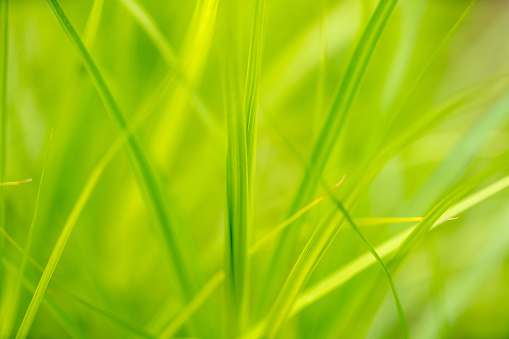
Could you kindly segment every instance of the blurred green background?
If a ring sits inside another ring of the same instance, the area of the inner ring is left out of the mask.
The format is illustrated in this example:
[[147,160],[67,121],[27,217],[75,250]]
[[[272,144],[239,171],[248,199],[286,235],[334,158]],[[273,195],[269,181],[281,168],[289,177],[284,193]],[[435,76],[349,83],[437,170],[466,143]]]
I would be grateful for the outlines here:
[[[382,34],[326,167],[319,171],[326,187],[317,184],[314,195],[305,198],[309,203],[345,176],[345,182],[334,192],[345,200],[353,187],[363,187],[351,214],[356,217],[423,217],[450,188],[481,171],[509,149],[509,75],[509,4],[505,1],[479,0],[448,40],[444,40],[470,3],[464,0],[400,0]],[[239,82],[245,83],[254,1],[61,0],[60,5],[89,50],[153,168],[169,212],[179,231],[177,240],[200,265],[192,267],[202,285],[223,266],[226,195],[226,137],[222,59],[233,53],[240,69]],[[4,187],[3,230],[23,248],[31,225],[45,157],[49,154],[41,191],[30,256],[44,268],[64,225],[97,164],[122,135],[109,116],[83,62],[44,0],[9,1],[5,175],[3,182],[33,178],[32,183]],[[117,146],[79,216],[46,293],[51,305],[43,301],[29,334],[32,338],[127,338],[141,335],[111,319],[113,315],[156,336],[169,320],[176,318],[184,306],[174,298],[171,282],[150,209],[134,175],[125,151]],[[330,0],[302,1],[270,0],[265,5],[254,189],[253,241],[261,238],[284,220],[336,88],[346,70],[354,48],[378,2],[371,0]],[[412,253],[395,280],[413,338],[509,338],[509,192],[505,190],[470,209],[459,218],[431,231]],[[369,302],[373,291],[389,286],[375,264],[283,323],[278,338],[392,338],[402,336],[392,295],[388,293],[382,303]],[[2,312],[16,311],[2,335],[10,338],[17,332],[42,272],[29,262],[18,300],[9,300],[23,256],[10,240],[2,238]],[[343,227],[305,285],[309,287],[368,250],[349,227]],[[176,337],[222,337],[223,290],[213,291],[193,325],[178,327]],[[271,293],[262,287],[276,242],[272,240],[252,258],[252,303],[270,305],[280,284]],[[288,265],[288,272],[322,217],[336,207],[327,199],[308,213],[299,227],[299,241]],[[375,246],[416,222],[360,227],[364,235]],[[391,156],[378,158],[379,148],[408,133],[412,136]],[[222,15],[235,2],[238,8],[234,28]],[[263,318],[269,308],[260,305],[253,313],[252,325]],[[233,31],[238,37],[238,46],[225,45],[223,37]],[[508,165],[501,165],[499,174],[484,185],[509,174]],[[452,109],[434,114],[452,101]],[[422,71],[425,75],[409,98]],[[89,304],[108,310],[107,316]],[[86,300],[78,302],[69,292]],[[392,116],[402,106],[401,114]]]

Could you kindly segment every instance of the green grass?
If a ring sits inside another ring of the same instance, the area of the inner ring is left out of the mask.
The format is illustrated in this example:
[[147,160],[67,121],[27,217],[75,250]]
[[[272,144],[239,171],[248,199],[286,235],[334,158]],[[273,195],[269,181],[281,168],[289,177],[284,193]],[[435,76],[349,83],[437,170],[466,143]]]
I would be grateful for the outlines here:
[[[507,337],[508,234],[507,229],[509,126],[509,54],[502,46],[509,26],[509,13],[501,2],[475,1],[322,0],[318,2],[206,0],[181,2],[153,0],[83,1],[58,0],[2,1],[0,10],[0,338],[371,338]],[[49,147],[48,130],[54,130]]]

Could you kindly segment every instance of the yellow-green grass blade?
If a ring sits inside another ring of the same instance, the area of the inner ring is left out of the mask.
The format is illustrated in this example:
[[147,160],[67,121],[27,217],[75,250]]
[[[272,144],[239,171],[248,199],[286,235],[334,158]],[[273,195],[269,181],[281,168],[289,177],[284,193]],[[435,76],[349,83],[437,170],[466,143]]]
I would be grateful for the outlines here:
[[224,271],[220,271],[214,275],[200,291],[192,300],[189,304],[185,306],[171,322],[161,333],[157,338],[172,338],[175,334],[191,317],[205,302],[208,298],[219,286],[224,280],[225,276]]
[[151,16],[141,4],[136,0],[119,0],[124,5],[145,31],[159,51],[164,59],[170,67],[175,68],[177,67],[177,58],[176,53],[159,27]]
[[389,108],[393,106],[398,94],[406,89],[404,79],[410,69],[410,64],[416,48],[424,14],[426,4],[423,2],[413,2],[401,7],[400,22],[400,34],[393,59],[389,67],[387,76],[383,85],[382,98],[382,111],[385,113]]
[[[475,302],[476,298],[471,297],[487,286],[491,278],[495,277],[502,267],[507,259],[509,246],[509,228],[505,227],[508,215],[507,211],[502,211],[501,216],[494,220],[495,227],[490,227],[488,240],[483,241],[482,247],[477,251],[472,251],[467,260],[468,269],[461,269],[453,273],[452,277],[448,279],[447,287],[456,286],[456,288],[448,288],[444,291],[445,286],[440,286],[442,291],[445,295],[439,300],[440,296],[437,296],[426,305],[420,307],[421,311],[414,326],[419,334],[419,338],[435,338],[440,334],[442,329],[454,322]],[[444,311],[438,313],[433,310],[433,303],[443,303]],[[444,333],[451,333],[450,330]]]
[[[424,217],[368,217],[366,218],[356,218],[354,219],[357,226],[365,227],[366,226],[375,226],[384,225],[404,223],[417,222],[423,221]],[[459,218],[460,217],[442,218],[437,219],[439,220],[447,221],[454,220]]]
[[330,190],[308,204],[280,224],[274,228],[267,234],[257,241],[250,247],[249,252],[251,255],[258,251],[260,248],[278,235],[285,229],[294,223],[298,219],[318,204],[330,194],[344,182],[345,176],[343,176],[341,180],[333,187]]
[[[220,271],[215,274],[195,297],[192,302],[185,306],[179,314],[172,320],[169,323],[161,333],[161,337],[168,337],[180,328],[185,323],[189,320],[189,319],[223,281],[225,277],[224,271]],[[293,215],[274,228],[267,234],[252,245],[248,251],[248,256],[251,257],[255,254],[272,239],[283,230],[291,225],[299,218],[321,202],[333,191],[341,185],[344,179],[344,176],[334,187],[316,199],[311,202]]]
[[256,150],[256,138],[258,114],[260,78],[261,74],[263,43],[263,29],[265,10],[265,0],[255,0],[255,11],[251,36],[244,97],[244,114],[247,122],[246,131],[246,139],[248,154],[249,180],[252,193],[254,182],[254,173]]
[[[254,186],[256,155],[256,142],[258,115],[259,93],[262,61],[263,43],[263,30],[265,10],[265,0],[254,0],[254,15],[250,42],[243,107],[243,115],[245,119],[245,128],[247,167],[248,194],[247,207],[247,218],[246,222],[247,232],[247,241],[246,250],[251,242],[254,204]],[[242,321],[249,322],[250,314],[249,316],[250,302],[249,300],[250,290],[249,284],[246,284],[245,289],[246,298],[243,303],[241,313]],[[246,281],[250,281],[250,259],[248,253],[246,253],[246,266],[247,276]]]
[[[54,301],[52,297],[46,295],[43,300],[43,303],[52,314],[54,318],[58,321],[69,335],[73,338],[78,338],[85,339],[86,337],[83,330],[81,326],[68,316],[68,312],[64,310]],[[18,269],[15,265],[4,258],[2,264],[4,266],[9,270],[14,273],[20,278],[22,283],[24,287],[29,293],[33,293],[35,290],[35,285],[28,281],[26,277],[21,278],[20,273]]]
[[364,236],[350,215],[341,202],[332,195],[329,195],[335,204],[344,216],[347,221],[362,241],[367,247],[369,251],[375,259],[380,265],[383,271],[386,276],[395,301],[396,306],[399,318],[403,333],[404,338],[410,338],[410,334],[408,325],[404,311],[392,277],[384,263],[377,252]]
[[[173,287],[184,299],[188,300],[192,294],[194,283],[188,266],[185,262],[180,245],[174,237],[175,232],[173,223],[166,209],[163,196],[153,170],[138,142],[133,136],[129,136],[127,143],[128,155],[137,179],[155,217],[157,226],[156,235],[162,239],[173,276],[179,278],[173,280],[179,284]],[[122,113],[98,68],[88,51],[56,0],[47,0],[48,4],[65,32],[75,47],[85,66],[108,112],[121,131],[126,131],[127,123]]]
[[[443,189],[453,184],[462,177],[476,158],[478,154],[493,136],[494,132],[498,131],[506,125],[509,120],[509,94],[500,99],[489,109],[476,119],[470,128],[456,144],[446,158],[423,184],[416,199],[412,201],[412,205],[417,207],[422,206],[427,206],[439,187]],[[415,209],[409,207],[405,210],[411,210]]]
[[46,167],[50,152],[49,151],[53,130],[50,133],[48,148],[44,162],[37,192],[32,220],[28,232],[28,234],[19,269],[19,276],[15,283],[12,295],[13,304],[8,311],[3,312],[4,316],[0,323],[0,337],[7,337],[11,336],[11,331],[17,314],[18,308],[21,304],[21,300],[19,300],[19,293],[24,275],[28,257],[31,249],[40,203],[40,199]]
[[[159,51],[168,66],[178,81],[178,85],[169,100],[168,109],[172,111],[174,115],[181,116],[178,114],[184,108],[187,98],[191,98],[200,113],[200,116],[215,138],[219,127],[211,117],[209,112],[204,109],[204,105],[200,95],[196,91],[194,84],[201,71],[206,56],[208,52],[209,47],[215,22],[215,14],[217,6],[217,0],[207,1],[197,1],[195,13],[189,25],[190,29],[185,38],[183,43],[184,47],[180,59],[171,45],[162,32],[160,27],[142,5],[137,0],[120,0],[150,38],[154,45]],[[171,139],[175,133],[169,133]],[[178,124],[173,123],[168,125],[173,126]],[[174,131],[179,131],[179,128],[175,128]]]
[[[375,263],[375,261],[369,252],[358,257],[305,290],[299,297],[292,311],[292,315],[297,313],[306,307],[327,295]],[[505,176],[492,184],[468,196],[452,206],[443,214],[445,218],[440,218],[434,223],[433,228],[438,226],[457,215],[462,213],[488,199],[499,192],[509,187],[509,176]],[[382,258],[387,257],[395,252],[405,239],[411,232],[411,230],[405,230],[376,246],[376,250]]]
[[405,112],[410,101],[425,78],[429,71],[429,70],[436,58],[447,44],[458,28],[467,16],[477,0],[472,0],[459,18],[445,36],[429,58],[424,66],[404,99],[400,102],[396,102],[397,108],[395,109],[389,110],[389,114],[387,118],[388,134],[393,127],[399,116]]
[[[0,72],[1,70],[0,79],[0,182],[4,182],[6,177],[7,151],[7,124],[8,120],[7,115],[7,110],[8,106],[7,101],[8,65],[9,47],[9,0],[4,0],[1,4],[2,32],[2,50]],[[0,185],[0,223],[2,226],[5,222],[5,204],[4,187]],[[0,299],[4,292],[3,286],[4,274],[3,270],[0,266]],[[3,239],[0,239],[0,259],[4,256]]]
[[[90,196],[106,166],[110,163],[113,157],[122,147],[135,130],[147,119],[149,114],[154,108],[157,102],[160,101],[165,92],[167,92],[168,88],[173,82],[173,77],[170,76],[162,82],[151,98],[140,108],[137,118],[132,127],[127,128],[114,144],[108,150],[101,160],[95,167],[88,179],[73,209],[79,215]],[[125,328],[136,331],[138,335],[149,337],[151,336],[145,333],[135,326],[117,316],[110,312],[88,302],[69,291],[66,291],[74,298],[92,310],[100,313],[104,315],[114,322]],[[9,241],[22,253],[24,253],[23,249],[11,238],[7,234],[0,226],[0,230]],[[43,268],[39,266],[35,261],[28,257],[36,268],[43,272]]]
[[16,186],[21,184],[28,183],[32,181],[32,178],[30,178],[26,179],[17,181],[9,182],[0,182],[0,186]]
[[[200,96],[194,89],[203,72],[204,67],[208,59],[214,35],[216,24],[219,0],[203,0],[196,3],[194,12],[179,53],[179,65],[177,72],[179,82],[173,93],[169,97],[164,111],[172,113],[163,115],[160,123],[153,133],[152,146],[157,151],[155,155],[157,161],[161,162],[161,166],[173,166],[178,153],[182,137],[190,117],[187,113],[188,104],[191,99],[198,109],[204,106],[203,101]],[[206,127],[208,127],[215,142],[222,140],[217,140],[221,128],[209,114],[205,115],[200,114]]]
[[[289,216],[301,208],[306,198],[314,193],[316,181],[310,172],[321,172],[327,163],[330,154],[344,126],[351,105],[358,90],[367,67],[379,39],[398,1],[394,0],[381,0],[378,5],[353,52],[342,80],[333,96],[327,112],[327,116],[317,139],[312,148],[309,164],[313,167],[313,171],[306,171],[297,189],[289,210]],[[286,272],[285,266],[289,255],[295,248],[298,234],[295,229],[288,229],[281,235],[267,271],[272,273],[265,280],[266,286],[265,290],[269,290],[269,286],[279,286],[281,278]]]
[[[450,206],[463,197],[476,187],[484,182],[497,173],[507,168],[507,153],[492,162],[492,165],[481,173],[468,180],[461,182],[454,188],[442,199],[435,206],[426,216],[424,220],[420,222],[404,240],[394,254],[388,266],[393,274],[393,276],[397,274],[413,249],[424,237],[435,222]],[[357,316],[359,321],[370,323],[376,311],[379,307],[387,291],[385,288],[378,288],[371,293],[369,298],[365,303],[365,309]],[[360,333],[352,334],[355,335],[362,335],[363,328]],[[356,329],[355,332],[360,332]]]
[[110,157],[114,154],[115,148],[112,148],[101,161],[99,166],[97,166],[87,182],[85,186],[65,223],[63,228],[53,249],[36,289],[22,322],[18,330],[16,338],[26,338],[36,315],[54,271],[64,250],[68,240],[81,213],[92,191],[100,177]]
[[[63,284],[57,277],[53,276],[50,281],[60,288],[60,290],[68,295],[76,301],[86,307],[92,312],[100,315],[104,317],[109,321],[133,334],[147,338],[151,338],[155,336],[138,325],[135,324],[131,321],[120,316],[109,310],[102,307],[72,291]],[[25,250],[9,235],[3,227],[0,227],[0,232],[5,239],[20,253],[24,256],[27,255],[27,260],[38,272],[42,273],[44,269],[41,265],[30,256],[26,254]],[[32,283],[27,277],[23,276],[22,282],[24,286],[28,286],[31,293],[35,292],[35,288]],[[4,259],[4,265],[8,266],[19,275],[19,269],[7,259]],[[45,294],[43,301],[52,300],[49,296]],[[52,289],[51,284],[48,289]]]
[[[318,22],[310,28],[295,38],[294,42],[291,43],[268,65],[266,75],[264,75],[263,84],[264,91],[262,100],[264,109],[274,109],[277,104],[287,97],[288,92],[306,76],[320,64],[320,56],[317,52],[320,48],[320,41],[315,38],[320,35],[321,28],[327,29],[325,31],[328,53],[331,57],[336,56],[346,49],[360,27],[361,8],[359,1],[353,0],[342,1],[329,11],[324,19],[328,25],[324,27]],[[321,112],[322,119],[325,112]]]
[[83,34],[83,41],[85,45],[91,47],[94,43],[97,36],[98,29],[100,22],[103,10],[104,0],[94,0],[89,16],[87,20]]
[[[302,286],[304,285],[330,244],[334,239],[341,227],[341,223],[333,222],[332,214],[320,225],[314,233],[299,257],[268,315],[258,326],[254,327],[250,333],[252,335],[257,335],[261,333],[265,336],[270,337],[275,336],[277,332],[293,306]],[[399,252],[389,265],[389,269],[393,269],[396,266],[407,256],[411,249],[448,208],[467,193],[488,179],[499,171],[503,162],[508,157],[502,157],[481,174],[460,185],[454,190],[433,210],[424,219],[408,236],[402,244]]]
[[[386,152],[380,153],[383,157],[387,156],[386,161],[393,155],[406,145],[402,141],[401,143],[401,139],[395,144],[390,145],[386,148]],[[463,103],[463,101],[469,96],[465,95],[465,97],[461,96],[459,100],[455,100],[443,110],[439,110],[437,114],[442,113],[443,116],[450,113],[456,108]],[[423,126],[418,126],[410,133],[406,134],[405,141],[408,142],[415,139],[416,136],[420,135],[422,127]],[[359,187],[363,187],[365,185],[356,185],[354,189],[356,190],[353,195],[360,193]],[[328,234],[333,237],[335,233],[331,230]],[[364,184],[367,184],[369,181],[365,178],[361,178],[364,180]],[[258,331],[262,331],[262,327],[257,327]],[[294,148],[291,144],[289,148]],[[373,175],[377,172],[373,171]]]

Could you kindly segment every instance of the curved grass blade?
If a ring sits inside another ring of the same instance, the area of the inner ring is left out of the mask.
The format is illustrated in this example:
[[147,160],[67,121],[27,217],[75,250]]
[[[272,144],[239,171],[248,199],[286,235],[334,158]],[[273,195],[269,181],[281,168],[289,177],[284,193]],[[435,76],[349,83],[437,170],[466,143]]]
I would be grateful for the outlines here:
[[368,241],[364,236],[343,205],[340,201],[331,195],[332,199],[347,221],[354,230],[355,232],[366,246],[371,254],[380,265],[383,271],[386,276],[395,301],[396,306],[398,315],[402,329],[404,338],[410,338],[410,334],[408,325],[404,311],[399,297],[392,277],[384,263],[377,252]]
[[[175,232],[173,224],[166,210],[164,199],[157,182],[156,176],[135,137],[129,136],[127,143],[128,155],[142,191],[146,195],[156,219],[158,228],[156,232],[164,242],[164,246],[173,275],[178,278],[173,280],[179,284],[174,287],[181,298],[188,300],[192,295],[194,283],[190,276],[190,272],[189,265],[186,264],[182,251],[174,236]],[[127,123],[119,107],[113,97],[107,85],[98,68],[83,43],[56,0],[47,0],[47,2],[65,32],[75,47],[85,66],[107,110],[122,132],[127,129]]]
[[[375,261],[369,253],[367,253],[352,261],[319,282],[308,288],[300,295],[291,313],[293,315],[299,312],[303,309],[336,289],[375,263]],[[433,228],[437,227],[447,220],[473,207],[503,190],[509,187],[509,175],[501,179],[481,190],[468,196],[449,208],[442,219],[434,223]],[[405,230],[392,237],[375,248],[382,258],[388,256],[396,251],[399,245],[411,234],[411,230]]]
[[[372,16],[359,41],[348,64],[345,74],[331,101],[324,124],[313,147],[309,163],[313,167],[313,171],[306,171],[293,199],[288,214],[292,214],[303,206],[305,197],[312,195],[317,182],[310,172],[321,172],[326,164],[338,137],[342,131],[351,105],[358,90],[377,43],[398,1],[394,0],[381,0]],[[295,229],[287,229],[280,237],[275,253],[271,256],[272,260],[267,271],[272,273],[265,278],[266,286],[265,291],[272,290],[267,286],[279,286],[279,282],[286,271],[285,266],[288,256],[294,250],[298,235]]]

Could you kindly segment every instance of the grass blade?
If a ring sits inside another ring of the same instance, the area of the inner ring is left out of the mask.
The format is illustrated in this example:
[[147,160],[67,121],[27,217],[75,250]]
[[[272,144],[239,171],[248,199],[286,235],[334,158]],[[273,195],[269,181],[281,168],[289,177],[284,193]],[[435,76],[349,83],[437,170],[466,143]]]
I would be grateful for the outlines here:
[[[86,337],[84,333],[82,328],[72,319],[68,316],[67,312],[62,309],[50,296],[46,295],[44,296],[43,303],[52,314],[54,318],[58,321],[69,335],[73,338],[78,338],[85,339]],[[12,263],[3,259],[3,265],[9,270],[13,272],[20,278],[22,283],[24,287],[29,293],[33,293],[35,290],[35,286],[28,281],[26,277],[21,278],[20,273],[17,267]]]
[[[248,230],[249,226],[250,195],[248,180],[248,154],[246,134],[247,130],[247,122],[242,108],[238,70],[238,59],[229,53],[224,63],[224,82],[223,89],[225,106],[227,139],[226,164],[227,213],[225,227],[225,259],[227,322],[227,337],[236,337],[243,330],[245,320],[246,300],[248,293],[248,276],[249,272],[247,256],[247,250],[249,242]],[[236,6],[225,14],[230,25],[230,30],[235,31],[237,27],[234,19],[237,15]],[[227,43],[236,48],[238,42],[233,32],[226,37]]]
[[[378,218],[355,218],[355,223],[359,226],[373,226],[393,224],[404,223],[414,222],[418,222],[422,221],[425,217],[394,217]],[[439,218],[438,220],[448,221],[457,219],[460,217],[455,217],[451,218]]]
[[[367,253],[352,261],[319,282],[308,288],[300,295],[292,311],[292,315],[299,312],[303,309],[341,286],[346,282],[375,263],[375,261],[369,253]],[[509,187],[509,176],[505,176],[494,183],[479,191],[468,196],[449,208],[444,214],[445,218],[438,219],[432,227],[435,228],[454,216],[464,212],[496,194],[501,191]],[[405,230],[387,240],[375,248],[381,257],[386,257],[395,252],[402,243],[411,232],[411,230]]]
[[345,208],[342,203],[331,195],[332,199],[347,221],[354,230],[355,232],[366,246],[371,254],[380,265],[383,271],[386,276],[395,301],[396,306],[399,318],[403,333],[404,338],[410,338],[410,334],[405,314],[393,280],[386,266],[375,249],[372,246],[364,236]]
[[[87,308],[92,312],[100,315],[121,328],[130,331],[134,335],[141,336],[145,338],[153,338],[154,336],[139,326],[109,310],[103,308],[84,298],[65,287],[65,285],[58,279],[54,276],[52,276],[51,281],[53,283],[73,299]],[[24,256],[27,255],[27,260],[35,269],[43,274],[44,268],[30,256],[26,254],[25,250],[9,235],[3,227],[0,227],[0,232],[7,241],[20,253]],[[35,291],[35,288],[25,275],[20,282],[32,293]],[[3,264],[11,268],[21,278],[18,267],[17,269],[14,264],[7,260],[4,260]],[[51,298],[45,293],[43,301],[51,301]],[[51,285],[47,288],[51,290]]]
[[[179,329],[206,300],[223,281],[225,277],[224,271],[218,271],[209,281],[195,297],[192,302],[185,307],[165,328],[160,335],[162,337],[169,337]],[[341,185],[344,179],[344,176],[333,188],[307,205],[277,226],[272,229],[272,231],[253,244],[248,251],[248,256],[250,257],[257,253],[260,249],[284,229],[289,226],[304,214],[324,200],[324,198]]]
[[138,22],[145,31],[160,52],[166,62],[173,68],[177,68],[177,57],[175,52],[160,29],[147,11],[141,5],[137,0],[120,0],[121,2],[128,10]]
[[19,276],[15,284],[12,296],[13,304],[8,315],[4,316],[2,330],[2,337],[9,337],[11,334],[12,327],[17,315],[18,306],[21,305],[21,300],[19,300],[19,293],[22,281],[25,273],[25,269],[32,244],[38,212],[39,210],[40,198],[43,185],[43,181],[47,163],[49,156],[49,150],[51,143],[53,130],[50,133],[48,148],[44,162],[37,192],[34,211],[27,238],[25,247],[19,269]]
[[[141,187],[142,192],[146,195],[156,219],[158,228],[156,232],[164,242],[164,248],[169,260],[170,267],[173,271],[174,276],[179,278],[174,280],[180,282],[179,286],[174,286],[175,290],[186,300],[192,296],[193,284],[193,280],[190,276],[190,272],[183,256],[182,251],[174,236],[175,232],[173,224],[166,210],[163,196],[161,192],[154,172],[144,154],[137,140],[133,137],[129,136],[127,143],[128,154],[134,171]],[[56,0],[47,0],[50,7],[65,32],[75,47],[85,66],[107,110],[122,132],[125,132],[127,128],[127,123],[122,113],[98,68],[81,40]]]
[[104,0],[94,0],[91,10],[86,23],[83,35],[83,41],[85,45],[91,47],[95,41],[103,10]]
[[11,182],[0,182],[0,186],[14,186],[30,182],[33,180],[30,178],[22,180]]
[[[7,0],[2,1],[1,15],[3,23],[2,28],[2,47],[0,91],[0,182],[4,182],[6,177],[7,149],[7,124],[8,120],[7,115],[7,94],[8,72],[9,40],[9,1]],[[0,188],[0,223],[2,226],[5,222],[5,200],[3,184]],[[3,283],[5,279],[3,271],[0,266],[0,298],[4,292]],[[3,239],[0,239],[0,259],[4,256]]]
[[[350,60],[343,78],[333,97],[327,112],[327,117],[313,147],[309,163],[313,168],[313,172],[321,172],[327,163],[330,154],[344,126],[351,105],[357,92],[377,43],[398,1],[394,0],[381,0],[372,16],[357,45]],[[281,272],[265,279],[267,286],[278,286],[282,275],[286,271],[285,266],[289,253],[293,252],[298,235],[294,229],[288,229],[281,235],[277,247],[277,252],[272,257],[268,272]],[[316,185],[316,181],[310,171],[306,171],[290,207],[289,216],[303,206],[305,197],[312,195]]]
[[100,166],[96,167],[94,171],[85,186],[70,214],[63,228],[53,249],[34,294],[17,333],[16,338],[26,338],[32,325],[49,283],[56,268],[69,238],[80,215],[93,189],[109,159],[114,153],[114,148],[104,156],[100,163]]

